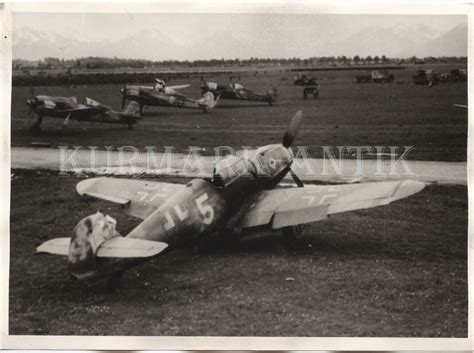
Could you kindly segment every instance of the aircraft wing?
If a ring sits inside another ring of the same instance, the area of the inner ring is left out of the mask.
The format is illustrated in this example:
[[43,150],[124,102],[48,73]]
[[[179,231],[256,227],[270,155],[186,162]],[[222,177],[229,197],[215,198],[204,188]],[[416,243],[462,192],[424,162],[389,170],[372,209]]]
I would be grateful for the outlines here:
[[109,110],[113,110],[112,108],[101,103],[95,100],[88,97],[85,97],[84,100],[84,105],[88,107],[89,108],[95,108],[99,110],[103,110],[107,111]]
[[173,90],[183,89],[191,86],[190,85],[190,84],[186,84],[182,85],[168,86],[165,87],[170,89]]
[[102,108],[97,107],[82,105],[84,104],[78,104],[76,107],[67,109],[59,110],[62,112],[70,113],[74,115],[74,113],[82,113],[80,114],[86,113],[90,113],[92,114],[102,112],[105,110]]
[[77,192],[81,195],[86,195],[119,204],[126,208],[126,212],[135,217],[142,219],[146,218],[160,206],[171,196],[180,191],[185,185],[178,184],[119,178],[98,177],[81,181],[76,186]]
[[50,99],[43,99],[44,105],[46,108],[53,109],[56,107],[56,103],[52,100]]
[[393,181],[343,185],[313,185],[300,188],[293,187],[268,190],[260,192],[256,197],[255,201],[246,211],[238,224],[239,228],[247,228],[264,225],[270,225],[274,229],[301,224],[316,222],[324,219],[331,214],[386,205],[394,201],[407,197],[420,191],[424,188],[424,184],[416,181],[406,180],[402,181]]

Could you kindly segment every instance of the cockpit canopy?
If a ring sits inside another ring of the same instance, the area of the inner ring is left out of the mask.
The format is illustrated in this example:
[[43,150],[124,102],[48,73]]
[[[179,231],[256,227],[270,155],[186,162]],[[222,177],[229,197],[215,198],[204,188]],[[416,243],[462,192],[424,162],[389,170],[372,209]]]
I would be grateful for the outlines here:
[[234,182],[238,179],[244,177],[253,177],[251,171],[251,166],[248,161],[242,157],[230,155],[215,163],[213,182],[218,186],[222,187],[226,187]]
[[233,83],[232,86],[232,88],[237,89],[242,89],[244,88],[243,85],[242,85],[238,83]]

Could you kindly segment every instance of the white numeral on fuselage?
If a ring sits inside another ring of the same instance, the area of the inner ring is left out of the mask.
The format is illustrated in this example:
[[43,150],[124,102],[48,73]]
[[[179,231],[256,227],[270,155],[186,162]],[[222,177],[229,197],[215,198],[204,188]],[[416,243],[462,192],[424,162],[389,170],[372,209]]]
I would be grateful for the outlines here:
[[[214,218],[215,213],[213,208],[209,205],[204,204],[208,197],[207,193],[204,193],[195,200],[198,209],[200,213],[203,217],[203,223],[207,225],[211,224]],[[181,209],[180,205],[175,205],[173,208],[174,212],[179,220],[179,221],[183,221],[189,217],[189,211]],[[166,222],[164,226],[167,231],[175,227],[176,225],[172,215],[169,210],[164,213],[164,217],[166,218]]]
[[214,218],[214,212],[213,208],[209,205],[205,205],[203,204],[208,198],[208,196],[206,192],[196,199],[196,203],[198,208],[200,212],[204,217],[203,222],[208,225],[211,224]]

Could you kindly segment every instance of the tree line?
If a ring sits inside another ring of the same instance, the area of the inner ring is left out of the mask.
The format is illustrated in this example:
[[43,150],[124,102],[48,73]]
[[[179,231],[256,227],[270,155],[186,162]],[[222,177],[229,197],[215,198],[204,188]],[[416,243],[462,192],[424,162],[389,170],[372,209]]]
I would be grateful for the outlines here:
[[94,57],[89,57],[73,59],[61,59],[52,57],[48,57],[41,60],[34,61],[18,59],[13,60],[12,65],[14,70],[23,70],[32,69],[47,70],[51,69],[78,70],[117,69],[129,68],[134,69],[156,69],[174,67],[186,68],[207,67],[227,67],[272,65],[289,66],[312,65],[354,65],[377,64],[401,64],[425,62],[428,63],[467,63],[467,57],[455,57],[451,56],[441,57],[427,57],[419,58],[415,56],[408,58],[389,58],[384,55],[378,56],[347,56],[343,55],[341,56],[330,56],[312,57],[304,59],[295,57],[291,58],[258,58],[252,57],[248,59],[223,59],[195,60],[191,61],[187,60],[170,60],[156,61],[140,59],[133,59]]

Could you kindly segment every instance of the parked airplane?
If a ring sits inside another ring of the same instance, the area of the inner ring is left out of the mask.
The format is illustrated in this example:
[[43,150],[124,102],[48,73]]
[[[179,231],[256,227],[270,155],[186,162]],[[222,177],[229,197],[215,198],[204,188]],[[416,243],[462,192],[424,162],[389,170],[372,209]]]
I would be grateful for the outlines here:
[[[125,270],[158,254],[167,248],[182,243],[194,242],[204,235],[213,232],[234,234],[243,230],[267,228],[280,229],[289,237],[297,235],[300,225],[324,220],[331,214],[385,205],[421,191],[424,187],[424,183],[408,180],[339,185],[304,185],[291,168],[294,156],[290,147],[295,138],[303,115],[299,111],[291,121],[281,143],[261,147],[250,157],[229,156],[217,162],[211,179],[195,179],[185,185],[151,181],[114,178],[94,178],[81,181],[76,185],[77,193],[116,203],[123,206],[128,214],[143,220],[124,238],[116,231],[116,220],[100,212],[82,219],[74,229],[71,238],[58,238],[47,241],[37,248],[38,252],[67,256],[70,272],[78,279],[109,277],[110,283],[116,283]],[[287,173],[291,174],[297,187],[278,185]]]
[[259,94],[254,92],[238,83],[224,84],[220,84],[212,82],[206,82],[201,85],[201,89],[202,93],[212,92],[215,97],[220,97],[221,99],[238,100],[243,100],[259,102],[265,102],[271,105],[275,102],[278,96],[278,92],[276,88],[270,88],[266,94]]
[[136,101],[139,105],[140,116],[144,106],[172,106],[184,108],[201,109],[205,112],[212,110],[217,103],[218,100],[211,94],[203,94],[201,98],[196,100],[179,93],[175,90],[189,87],[189,85],[167,86],[163,80],[157,79],[154,86],[134,86],[125,85],[120,91],[122,95],[122,107],[124,106],[126,100]]
[[35,122],[30,128],[31,133],[40,133],[43,117],[47,117],[60,118],[64,119],[63,126],[67,126],[70,120],[117,124],[126,124],[130,130],[140,117],[138,115],[138,105],[134,102],[130,103],[125,111],[119,112],[115,111],[111,108],[100,103],[92,99],[86,97],[83,104],[79,104],[76,97],[56,97],[44,95],[39,95],[30,99],[26,102],[30,109],[28,115],[34,112],[38,115]]

